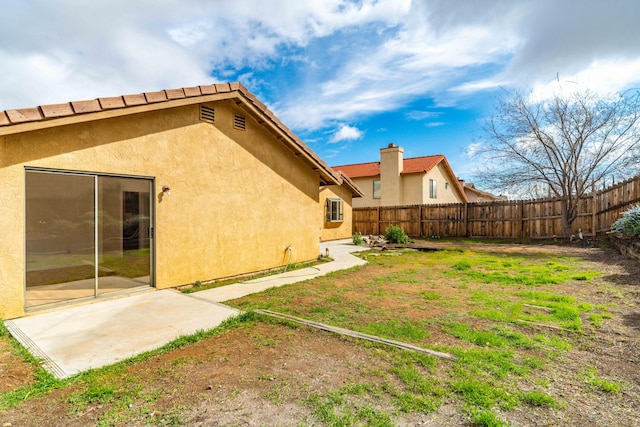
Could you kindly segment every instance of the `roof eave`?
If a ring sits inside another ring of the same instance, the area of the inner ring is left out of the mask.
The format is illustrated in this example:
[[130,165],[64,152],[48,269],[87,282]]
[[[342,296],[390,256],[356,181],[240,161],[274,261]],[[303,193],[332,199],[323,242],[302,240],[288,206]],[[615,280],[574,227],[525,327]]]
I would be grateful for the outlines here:
[[446,170],[452,180],[454,186],[458,192],[460,196],[465,203],[470,203],[463,188],[459,181],[448,162],[444,155],[440,163],[443,163]]
[[365,195],[363,191],[347,176],[343,173],[339,172],[340,177],[342,181],[342,185],[344,186],[351,191],[352,195],[352,197],[364,197]]
[[340,185],[342,181],[339,175],[334,171],[290,130],[253,94],[239,82],[228,83],[167,90],[84,101],[77,101],[60,104],[46,105],[28,109],[8,110],[0,112],[0,136],[20,133],[129,115],[216,101],[238,99],[237,104],[242,106],[256,118],[260,124],[268,126],[277,138],[288,147],[296,156],[300,157],[317,172],[323,183]]

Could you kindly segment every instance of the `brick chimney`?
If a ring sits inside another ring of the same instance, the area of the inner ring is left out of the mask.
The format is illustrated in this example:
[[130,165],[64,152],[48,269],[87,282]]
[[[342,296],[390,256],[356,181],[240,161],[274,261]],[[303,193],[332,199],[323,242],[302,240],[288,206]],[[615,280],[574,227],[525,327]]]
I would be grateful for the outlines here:
[[401,173],[403,170],[403,148],[395,145],[394,143],[390,143],[388,147],[380,149],[380,164],[381,178],[380,176],[381,205],[387,206],[402,205],[402,188]]

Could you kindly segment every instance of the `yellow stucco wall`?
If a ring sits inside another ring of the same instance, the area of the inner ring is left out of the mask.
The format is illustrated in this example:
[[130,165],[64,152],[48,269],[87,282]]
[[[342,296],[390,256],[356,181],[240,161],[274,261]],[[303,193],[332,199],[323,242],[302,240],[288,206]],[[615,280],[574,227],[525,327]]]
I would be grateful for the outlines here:
[[[441,163],[424,175],[424,204],[436,204],[457,203],[464,202],[456,189],[456,184],[447,173],[443,163]],[[435,179],[437,187],[437,199],[429,199],[429,179]]]
[[[320,188],[321,234],[321,241],[327,241],[348,238],[352,237],[352,194],[345,186],[332,185]],[[326,200],[329,198],[339,198],[343,200],[344,212],[344,221],[340,222],[327,222],[325,212]]]
[[428,179],[425,179],[427,174],[419,173],[417,174],[410,174],[402,175],[402,204],[404,205],[423,204],[432,202],[429,198],[428,187],[427,189]]
[[353,198],[352,205],[354,208],[359,207],[376,207],[380,205],[380,199],[373,199],[373,181],[381,178],[378,176],[376,177],[352,178],[352,181],[361,189],[365,196],[358,198]]
[[[199,121],[199,105],[194,105],[69,125],[11,135],[0,136],[0,229],[4,231],[0,244],[0,319],[24,315],[25,236],[24,211],[25,167],[34,167],[151,177],[155,179],[155,242],[156,288],[166,288],[191,283],[197,280],[205,281],[279,266],[287,261],[286,249],[291,244],[294,263],[318,257],[320,232],[318,225],[319,176],[245,112],[238,109],[230,100],[211,103],[215,110],[215,125]],[[233,128],[233,113],[246,116],[246,132]],[[171,187],[171,196],[158,197],[163,184]]]
[[380,196],[380,206],[395,206],[404,204],[403,197],[403,190],[404,178],[401,174],[403,169],[403,151],[402,147],[397,146],[390,144],[388,148],[384,148],[380,150],[380,175],[381,179]]

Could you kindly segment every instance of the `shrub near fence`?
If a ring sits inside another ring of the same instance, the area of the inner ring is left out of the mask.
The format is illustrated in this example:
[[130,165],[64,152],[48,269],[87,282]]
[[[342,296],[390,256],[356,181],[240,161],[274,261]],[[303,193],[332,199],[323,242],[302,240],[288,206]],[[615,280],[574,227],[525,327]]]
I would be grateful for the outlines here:
[[[469,237],[500,238],[550,238],[563,235],[561,216],[562,200],[555,198],[544,199],[444,204],[353,208],[353,232],[376,235],[383,234],[385,229],[392,225],[398,225],[410,236]],[[573,225],[573,233],[580,231],[586,236],[592,236],[609,231],[613,223],[620,217],[621,213],[640,201],[640,176],[633,178],[600,191],[595,191],[580,199],[578,208],[579,214]]]

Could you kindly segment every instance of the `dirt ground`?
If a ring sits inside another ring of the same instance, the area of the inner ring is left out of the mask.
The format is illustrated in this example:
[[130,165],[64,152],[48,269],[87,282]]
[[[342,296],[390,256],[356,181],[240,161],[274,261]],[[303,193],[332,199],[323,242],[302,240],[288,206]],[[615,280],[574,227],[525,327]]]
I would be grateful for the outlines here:
[[[123,372],[113,377],[113,387],[117,392],[113,399],[97,399],[79,405],[77,396],[87,390],[75,384],[41,395],[0,413],[0,426],[64,425],[69,426],[94,425],[101,418],[104,424],[123,425],[257,426],[266,425],[323,425],[312,413],[311,407],[303,402],[315,395],[366,379],[376,381],[376,372],[389,364],[389,351],[357,341],[304,327],[296,329],[278,323],[256,322],[122,368]],[[543,371],[549,373],[547,393],[565,404],[555,409],[521,406],[499,416],[517,426],[640,426],[640,265],[637,261],[624,258],[613,250],[566,245],[562,246],[486,245],[486,250],[510,252],[550,252],[582,257],[604,274],[588,284],[582,283],[562,289],[589,303],[610,305],[613,316],[581,342]],[[33,367],[14,355],[5,339],[0,339],[0,392],[7,392],[32,382]],[[455,402],[446,402],[432,414],[396,413],[393,420],[396,425],[427,426],[450,426],[465,425],[465,420]],[[593,366],[603,375],[624,385],[619,393],[597,393],[587,389],[574,375],[587,366]],[[371,269],[355,279],[365,281],[379,273]],[[391,410],[386,401],[371,401],[383,410]],[[425,247],[448,246],[448,243],[422,242]],[[434,340],[451,338],[434,335]]]

